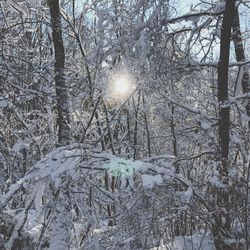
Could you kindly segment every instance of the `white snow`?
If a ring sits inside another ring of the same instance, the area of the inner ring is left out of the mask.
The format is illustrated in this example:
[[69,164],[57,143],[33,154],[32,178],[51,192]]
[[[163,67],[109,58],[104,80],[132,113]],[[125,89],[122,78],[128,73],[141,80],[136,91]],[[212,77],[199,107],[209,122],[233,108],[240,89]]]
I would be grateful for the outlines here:
[[179,198],[182,203],[189,203],[190,200],[193,194],[193,190],[191,186],[189,186],[187,190],[183,192],[179,192],[179,191],[176,192],[176,196]]
[[157,174],[159,175],[154,175],[154,176],[146,174],[144,174],[140,177],[142,178],[143,187],[146,188],[152,188],[155,186],[153,185],[158,185],[162,184],[163,180],[161,175]]
[[184,236],[186,237],[181,236],[175,237],[170,243],[170,241],[166,243],[161,239],[159,246],[149,249],[152,250],[215,250],[214,243],[212,236],[210,232],[204,233],[206,232],[199,232],[195,233],[191,236]]
[[225,188],[226,186],[222,183],[220,181],[218,176],[210,176],[208,180],[211,185],[218,188]]
[[207,130],[211,128],[210,124],[205,122],[201,122],[201,128],[205,130]]
[[215,11],[216,9],[216,11],[220,11],[224,9],[225,7],[225,1],[217,0],[216,5]]
[[214,243],[211,235],[207,233],[196,233],[191,236],[181,237],[175,237],[173,247],[172,246],[171,250],[198,250],[200,249],[205,250],[215,250],[214,245]]
[[12,106],[10,102],[5,98],[4,97],[0,97],[0,108],[4,108],[8,106]]
[[20,139],[14,144],[13,148],[12,146],[12,151],[16,153],[18,153],[22,151],[24,149],[28,150],[29,149],[29,145],[30,144],[26,143]]

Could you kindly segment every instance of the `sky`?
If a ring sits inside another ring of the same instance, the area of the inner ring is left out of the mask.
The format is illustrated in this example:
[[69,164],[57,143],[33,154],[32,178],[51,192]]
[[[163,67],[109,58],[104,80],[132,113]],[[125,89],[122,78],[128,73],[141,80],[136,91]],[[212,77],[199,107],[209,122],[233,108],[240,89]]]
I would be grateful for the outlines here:
[[198,0],[177,0],[178,10],[180,14],[181,15],[186,13],[190,11],[190,8],[192,4],[195,5],[200,1]]

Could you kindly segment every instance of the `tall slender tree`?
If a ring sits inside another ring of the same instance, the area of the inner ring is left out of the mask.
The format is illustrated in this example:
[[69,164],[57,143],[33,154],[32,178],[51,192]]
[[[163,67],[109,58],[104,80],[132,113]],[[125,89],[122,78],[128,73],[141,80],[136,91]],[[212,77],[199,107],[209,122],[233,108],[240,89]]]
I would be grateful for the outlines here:
[[219,113],[219,158],[218,169],[220,176],[220,180],[223,186],[218,188],[217,207],[219,211],[214,232],[215,240],[215,245],[217,249],[230,249],[228,245],[225,243],[224,238],[228,236],[227,232],[229,232],[231,223],[229,210],[230,206],[230,200],[228,186],[229,182],[228,178],[229,164],[229,148],[230,136],[229,132],[230,126],[230,105],[228,105],[228,81],[229,65],[230,47],[231,29],[232,27],[235,9],[235,0],[226,0],[225,8],[221,31],[220,56],[218,66],[218,91]]
[[[236,8],[235,11],[233,25],[233,38],[235,51],[236,59],[239,62],[244,62],[246,61],[245,50],[243,44],[243,39],[242,35],[238,8]],[[250,93],[250,79],[248,69],[244,64],[239,70],[239,75],[241,78],[239,83],[241,84],[243,93],[245,94]],[[247,209],[248,205],[249,189],[247,185],[246,191],[245,206],[245,238],[248,239],[248,208]],[[248,98],[246,101],[246,105],[245,107],[247,115],[250,116],[250,101]],[[247,180],[249,179],[250,173],[250,163],[248,163],[247,172]],[[248,121],[248,129],[250,129],[250,121]],[[246,240],[247,247],[248,249],[249,244],[248,240]],[[242,71],[243,74],[241,74],[241,69]],[[249,141],[249,136],[248,139]]]
[[52,36],[54,45],[55,59],[55,83],[57,100],[58,118],[58,141],[59,145],[64,145],[69,143],[70,137],[70,130],[69,123],[70,121],[69,102],[64,70],[65,68],[65,54],[62,33],[62,26],[61,22],[60,11],[59,0],[48,0],[48,3],[50,11],[51,18]]
[[[238,8],[236,8],[234,16],[233,27],[233,36],[232,36],[234,44],[236,59],[239,62],[243,62],[246,60],[244,47],[243,44],[243,40],[241,32],[241,28],[240,24],[239,13]],[[247,66],[246,68],[243,64],[243,73],[241,81],[241,85],[242,87],[243,93],[249,93],[250,91],[250,80],[248,71]],[[248,116],[250,116],[250,102],[248,101],[247,100],[246,111]],[[250,128],[250,123],[248,125]]]

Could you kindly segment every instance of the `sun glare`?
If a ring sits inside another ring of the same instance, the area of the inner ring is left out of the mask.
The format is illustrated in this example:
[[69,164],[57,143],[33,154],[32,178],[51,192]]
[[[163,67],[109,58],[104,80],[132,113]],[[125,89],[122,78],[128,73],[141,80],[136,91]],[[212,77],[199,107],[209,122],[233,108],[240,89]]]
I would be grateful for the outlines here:
[[115,105],[115,103],[117,104],[121,102],[125,102],[133,93],[136,89],[136,86],[135,81],[132,75],[128,71],[122,70],[121,71],[111,72],[108,79],[107,83],[108,83],[105,93],[105,98],[110,105]]
[[113,80],[113,93],[115,97],[125,97],[132,93],[133,87],[132,81],[130,76],[123,74],[125,75],[120,75],[116,76]]
[[120,77],[116,79],[115,78],[114,89],[115,94],[119,95],[123,95],[128,93],[130,89],[130,83],[128,79],[123,76],[121,77]]

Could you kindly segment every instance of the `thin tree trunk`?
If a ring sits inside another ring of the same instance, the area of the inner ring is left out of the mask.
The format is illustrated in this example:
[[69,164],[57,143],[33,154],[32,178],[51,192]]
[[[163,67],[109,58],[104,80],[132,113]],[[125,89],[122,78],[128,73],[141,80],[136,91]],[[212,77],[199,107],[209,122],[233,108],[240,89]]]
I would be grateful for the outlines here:
[[58,118],[58,141],[59,145],[65,145],[69,143],[70,137],[70,129],[69,124],[70,120],[69,105],[68,94],[65,79],[64,69],[65,67],[65,54],[62,35],[62,29],[60,13],[59,0],[48,0],[48,3],[51,17],[52,35],[54,45],[55,55],[55,83],[57,100]]
[[[246,60],[245,55],[243,44],[243,40],[242,38],[240,24],[238,8],[236,8],[234,16],[233,25],[233,39],[235,51],[236,58],[237,62],[243,62]],[[243,71],[243,75],[241,83],[242,87],[243,93],[249,93],[250,91],[250,83],[249,74],[247,69],[245,66],[241,66],[244,67]],[[246,106],[247,115],[249,115],[250,117],[250,104],[249,99]]]
[[[233,27],[233,37],[235,52],[237,62],[243,62],[246,60],[245,56],[245,52],[243,44],[243,39],[242,39],[240,23],[238,8],[236,8],[234,16]],[[241,84],[244,95],[246,93],[250,93],[250,81],[248,69],[244,66],[240,66],[243,67],[243,75],[241,80]],[[246,189],[245,208],[245,237],[247,246],[246,246],[248,249],[248,203],[249,189],[248,184]],[[247,102],[245,107],[247,115],[250,117],[250,100],[248,99],[245,101]],[[250,164],[248,164],[247,175],[247,180],[249,180],[250,172]],[[250,132],[250,121],[248,121],[248,128]]]
[[144,116],[145,126],[147,138],[147,143],[148,157],[151,157],[151,148],[150,135],[149,131],[148,120],[147,115],[145,111],[145,98],[143,93],[142,97],[144,112]]
[[228,170],[229,164],[228,160],[229,152],[229,144],[230,138],[229,134],[230,120],[230,107],[227,103],[228,99],[228,75],[229,67],[230,45],[231,30],[233,21],[235,6],[235,0],[226,0],[225,8],[221,32],[220,57],[218,67],[218,91],[219,113],[219,150],[220,148],[219,157],[218,169],[220,176],[220,181],[224,184],[225,188],[218,188],[217,192],[217,216],[216,222],[214,226],[214,233],[215,245],[217,249],[225,250],[229,250],[230,246],[226,245],[224,238],[228,236],[228,232],[230,232],[230,224],[231,224],[229,211],[230,205],[229,199],[228,180]]
[[138,115],[140,104],[141,93],[139,90],[138,98],[138,102],[136,107],[134,103],[135,109],[135,119],[134,134],[134,144],[133,142],[134,152],[133,159],[135,160],[137,158],[138,154],[137,136],[138,130]]
[[[173,103],[171,103],[171,116],[170,127],[172,136],[172,140],[173,154],[177,159],[178,157],[178,150],[176,134],[175,127],[174,116],[175,108]],[[175,170],[178,175],[180,172],[180,170],[178,162],[175,165]]]

